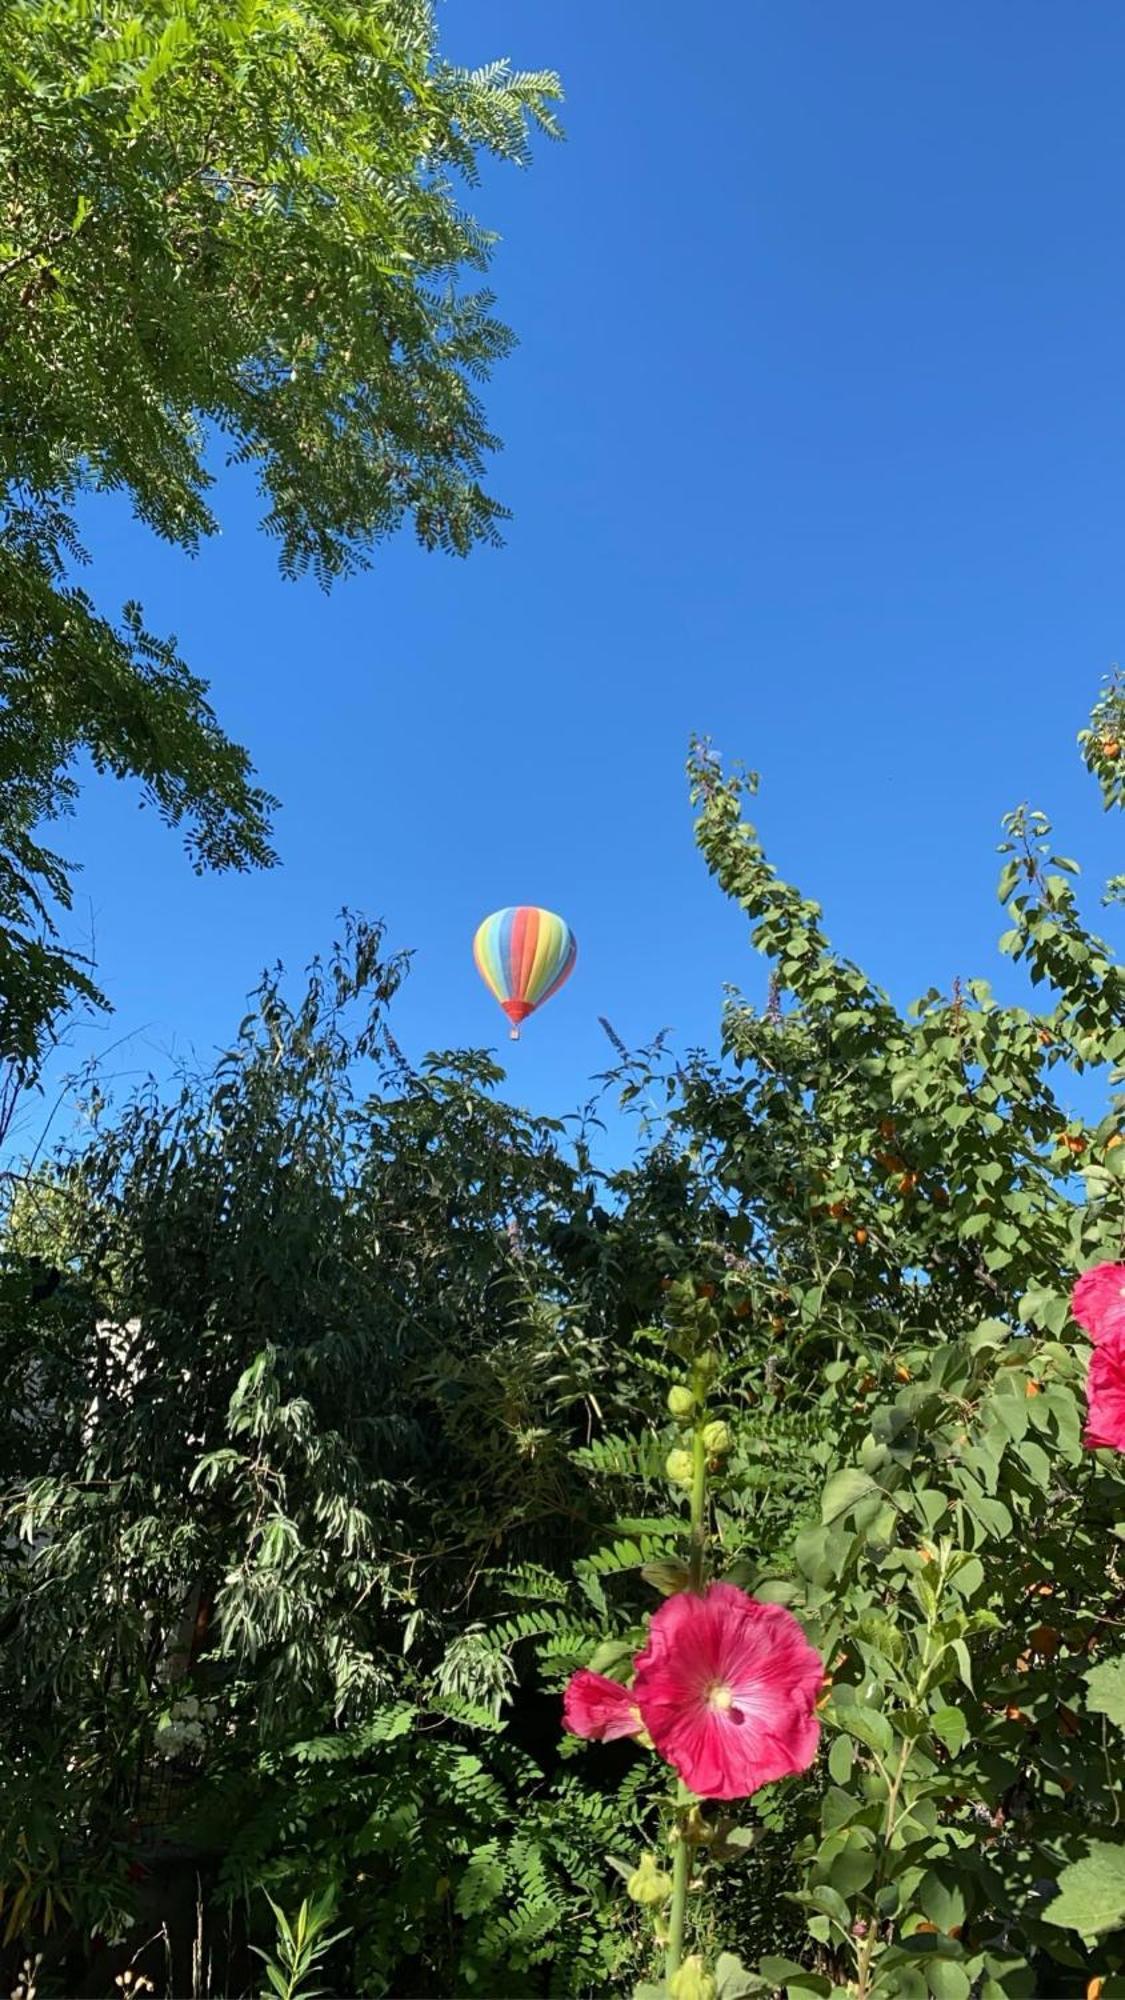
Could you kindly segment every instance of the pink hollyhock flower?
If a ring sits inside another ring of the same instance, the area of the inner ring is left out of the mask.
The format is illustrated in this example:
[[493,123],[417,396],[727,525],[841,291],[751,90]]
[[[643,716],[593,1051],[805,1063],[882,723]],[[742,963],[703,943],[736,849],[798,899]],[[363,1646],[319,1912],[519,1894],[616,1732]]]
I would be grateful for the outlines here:
[[1125,1452],[1125,1340],[1116,1337],[1103,1339],[1091,1357],[1087,1377],[1087,1420],[1083,1441],[1090,1448],[1106,1447]]
[[566,1726],[571,1732],[581,1737],[607,1741],[642,1733],[643,1725],[634,1692],[602,1675],[588,1670],[581,1670],[572,1676],[564,1694],[564,1718]]
[[683,1592],[669,1598],[652,1618],[647,1646],[637,1658],[633,1695],[655,1748],[699,1797],[742,1799],[765,1784],[807,1768],[815,1758],[820,1733],[814,1707],[824,1681],[823,1664],[791,1613],[779,1605],[761,1603],[731,1584],[714,1583],[702,1594]]
[[1106,1262],[1093,1267],[1078,1278],[1073,1288],[1071,1306],[1073,1317],[1088,1333],[1096,1345],[1117,1333],[1125,1333],[1125,1265]]

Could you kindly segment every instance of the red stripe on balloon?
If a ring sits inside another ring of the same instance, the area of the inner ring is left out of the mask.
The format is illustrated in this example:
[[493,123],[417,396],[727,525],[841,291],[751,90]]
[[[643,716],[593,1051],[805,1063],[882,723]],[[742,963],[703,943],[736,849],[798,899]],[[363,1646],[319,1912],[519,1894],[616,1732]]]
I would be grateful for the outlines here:
[[523,996],[522,971],[524,940],[527,924],[528,910],[521,906],[516,909],[513,919],[508,951],[508,961],[506,969],[509,997],[514,1000],[521,1000]]
[[533,976],[542,914],[537,906],[529,906],[526,912],[528,920],[524,943],[524,951],[519,990],[519,998],[526,1000]]

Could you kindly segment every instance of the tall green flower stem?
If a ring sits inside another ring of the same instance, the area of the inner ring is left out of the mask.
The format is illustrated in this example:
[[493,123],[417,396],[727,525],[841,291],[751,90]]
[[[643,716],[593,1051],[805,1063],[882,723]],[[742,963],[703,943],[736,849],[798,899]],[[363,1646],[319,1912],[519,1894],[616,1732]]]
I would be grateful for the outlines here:
[[693,1441],[693,1480],[691,1492],[691,1516],[689,1569],[690,1573],[690,1588],[697,1592],[702,1591],[706,1548],[705,1518],[707,1455],[704,1440],[704,1414],[702,1410],[695,1426]]
[[[673,1865],[673,1881],[666,1960],[666,1977],[670,1981],[682,1963],[687,1904],[691,1871],[692,1847],[687,1835],[687,1812],[695,1797],[681,1781],[677,1787],[676,1810],[677,1839]],[[696,1380],[698,1410],[693,1435],[693,1460],[691,1494],[689,1572],[691,1589],[698,1592],[703,1588],[706,1547],[705,1509],[706,1501],[707,1452],[704,1440],[705,1408],[702,1403],[706,1385]]]
[[673,1864],[673,1888],[670,1908],[668,1941],[666,1959],[666,1976],[669,1982],[682,1964],[687,1903],[691,1869],[692,1849],[686,1834],[687,1809],[693,1801],[693,1796],[681,1780],[677,1789],[677,1823],[678,1835]]

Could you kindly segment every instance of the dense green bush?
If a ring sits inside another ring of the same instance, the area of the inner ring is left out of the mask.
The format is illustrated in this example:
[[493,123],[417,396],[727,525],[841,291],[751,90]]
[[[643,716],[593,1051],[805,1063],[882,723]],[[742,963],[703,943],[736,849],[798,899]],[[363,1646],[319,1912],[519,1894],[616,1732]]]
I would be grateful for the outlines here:
[[[663,1470],[675,1433],[664,1404],[682,1315],[702,1313],[723,1361],[715,1390],[737,1442],[715,1485],[711,1527],[721,1573],[797,1612],[832,1674],[819,1764],[747,1805],[750,1851],[691,1901],[697,1951],[736,1950],[746,1970],[722,1991],[952,1996],[1081,1992],[1125,1954],[1054,1898],[1061,1870],[1116,1821],[1119,1748],[1091,1667],[1114,1657],[1125,1600],[1118,1463],[1080,1446],[1084,1342],[1067,1317],[1072,1274],[1123,1245],[1117,1066],[1125,1055],[1122,973],[1077,912],[1073,863],[1050,857],[1046,822],[1023,812],[1010,820],[1001,887],[1008,955],[1028,969],[1043,1006],[1000,1005],[980,980],[902,1011],[827,945],[816,906],[777,879],[741,809],[748,782],[699,751],[692,763],[699,846],[723,890],[744,907],[772,972],[765,1008],[730,1000],[717,1059],[623,1054],[614,1082],[630,1098],[666,1094],[667,1116],[629,1169],[601,1176],[582,1139],[502,1105],[487,1058],[446,1054],[411,1070],[386,1025],[400,969],[359,923],[295,1005],[269,980],[229,1055],[171,1104],[148,1092],[15,1193],[0,1308],[8,1390],[0,1430],[5,1498],[0,1869],[12,1953],[56,1939],[76,1977],[110,1983],[118,1961],[89,1948],[156,1914],[168,1870],[200,1874],[208,1939],[234,1911],[328,1897],[338,1930],[327,1973],[341,1994],[604,1994],[657,1977],[650,1934],[619,1886],[659,1824],[660,1768],[630,1743],[581,1748],[561,1736],[558,1692],[576,1666],[625,1660],[684,1551],[683,1509]],[[1114,804],[1119,695],[1111,688],[1083,747]],[[232,1992],[254,1976],[235,1948]]]

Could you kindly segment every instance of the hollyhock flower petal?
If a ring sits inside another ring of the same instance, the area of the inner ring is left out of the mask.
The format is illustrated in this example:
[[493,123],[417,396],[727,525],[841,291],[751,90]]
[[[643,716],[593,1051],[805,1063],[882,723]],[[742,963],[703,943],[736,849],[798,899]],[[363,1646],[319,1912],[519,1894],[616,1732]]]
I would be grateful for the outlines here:
[[1073,1316],[1090,1336],[1096,1345],[1118,1333],[1125,1333],[1125,1264],[1105,1262],[1093,1267],[1078,1278],[1072,1290],[1071,1308]]
[[703,1595],[685,1591],[668,1599],[652,1618],[647,1646],[637,1658],[633,1696],[656,1749],[698,1796],[727,1799],[744,1798],[765,1784],[808,1767],[815,1758],[820,1733],[814,1707],[824,1679],[823,1665],[795,1619],[783,1606],[762,1603],[731,1584],[715,1583]]
[[582,1669],[573,1675],[564,1693],[564,1719],[567,1728],[574,1734],[585,1738],[608,1741],[641,1733],[643,1726],[634,1692],[600,1674]]
[[1125,1452],[1125,1338],[1105,1339],[1095,1350],[1090,1360],[1087,1379],[1087,1421],[1083,1442],[1090,1448],[1106,1447]]

